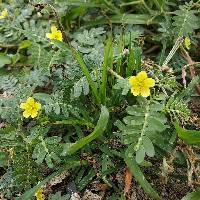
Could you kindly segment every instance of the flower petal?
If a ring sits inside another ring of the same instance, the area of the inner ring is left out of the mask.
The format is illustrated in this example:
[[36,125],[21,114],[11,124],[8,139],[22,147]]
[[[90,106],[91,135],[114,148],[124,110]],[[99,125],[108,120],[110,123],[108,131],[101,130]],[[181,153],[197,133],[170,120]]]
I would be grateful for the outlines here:
[[129,79],[129,84],[133,85],[137,85],[138,81],[136,77],[137,76],[131,76]]
[[137,77],[138,81],[142,82],[143,81],[148,78],[147,73],[144,71],[142,71],[138,73],[136,77]]
[[27,109],[27,104],[25,103],[21,103],[20,106],[21,109]]
[[31,114],[32,119],[33,118],[37,117],[38,113],[37,110],[33,110]]
[[131,88],[131,92],[134,96],[138,96],[140,93],[140,88],[138,87],[133,87]]
[[41,109],[41,104],[37,102],[35,102],[35,106],[34,106],[37,111]]
[[143,87],[140,92],[141,94],[141,96],[146,97],[150,96],[150,89],[147,87]]
[[57,33],[57,40],[62,41],[63,39],[62,34],[60,30],[58,30]]
[[29,118],[30,114],[31,115],[29,111],[25,110],[23,113],[23,115],[25,118]]
[[46,38],[53,39],[53,35],[50,33],[46,33]]
[[56,26],[52,26],[51,29],[52,34],[55,34],[57,31],[57,27]]
[[144,83],[145,87],[154,87],[155,85],[155,80],[151,78],[148,78],[144,80]]
[[29,96],[26,102],[27,104],[32,105],[33,105],[35,101],[34,98],[30,97]]

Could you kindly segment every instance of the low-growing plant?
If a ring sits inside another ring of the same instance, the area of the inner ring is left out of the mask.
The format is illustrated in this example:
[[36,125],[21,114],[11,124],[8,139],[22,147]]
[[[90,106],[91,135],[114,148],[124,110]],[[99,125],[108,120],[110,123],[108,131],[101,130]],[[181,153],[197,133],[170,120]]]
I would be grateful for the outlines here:
[[[0,175],[0,190],[2,198],[24,200],[35,199],[64,200],[71,199],[74,194],[84,196],[84,192],[94,181],[98,182],[104,192],[104,199],[131,199],[129,193],[135,189],[131,187],[133,177],[151,199],[161,200],[167,196],[162,197],[161,190],[153,186],[151,176],[148,171],[152,169],[154,174],[162,184],[163,178],[167,179],[174,178],[180,180],[185,179],[189,182],[187,192],[199,185],[199,160],[198,156],[200,140],[199,133],[199,126],[193,123],[193,116],[192,111],[188,105],[196,94],[199,98],[200,90],[198,72],[199,65],[197,51],[200,25],[199,20],[199,11],[200,1],[153,0],[125,1],[90,0],[86,1],[41,0],[43,1],[10,0],[0,2],[0,50]],[[186,193],[181,193],[180,199],[195,199],[199,193],[199,189],[183,198]],[[123,183],[114,178],[118,172],[122,173],[126,168]],[[172,172],[179,167],[186,173],[180,175]],[[65,182],[65,190],[61,186],[56,190],[53,186]]]

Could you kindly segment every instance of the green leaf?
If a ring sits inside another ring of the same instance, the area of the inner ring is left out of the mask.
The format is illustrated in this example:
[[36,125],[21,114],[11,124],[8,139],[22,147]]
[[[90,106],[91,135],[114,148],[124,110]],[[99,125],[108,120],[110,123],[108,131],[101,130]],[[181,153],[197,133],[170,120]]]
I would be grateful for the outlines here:
[[86,27],[91,26],[106,24],[112,23],[127,24],[156,24],[160,22],[151,15],[143,14],[121,14],[119,15],[113,15],[108,18],[110,19],[106,19],[105,17],[100,18],[100,19],[84,23]]
[[90,170],[86,176],[85,176],[79,181],[78,186],[79,191],[83,190],[94,177],[96,174],[94,169],[93,168],[91,169]]
[[149,117],[148,122],[148,124],[150,124],[148,131],[152,130],[156,130],[160,132],[164,131],[166,129],[166,125],[165,125],[162,123],[157,119],[153,117]]
[[122,89],[122,95],[127,95],[131,87],[129,83],[128,79],[117,79],[117,84],[114,85],[114,89]]
[[32,41],[28,40],[24,40],[20,42],[18,50],[24,49],[28,47],[32,44]]
[[67,118],[69,119],[54,122],[53,124],[62,125],[83,125],[87,126],[91,128],[94,128],[94,124],[91,123],[91,122],[84,119],[73,119]]
[[129,48],[128,63],[128,65],[126,71],[126,77],[128,77],[132,75],[134,68],[135,58],[135,54],[133,49],[131,48]]
[[193,33],[194,30],[200,28],[199,19],[196,15],[197,11],[195,10],[189,10],[192,8],[185,6],[180,6],[180,9],[175,11],[175,16],[173,18],[174,22],[173,23],[174,28],[174,32],[178,34],[178,36],[188,36],[188,35]]
[[107,108],[104,106],[102,106],[101,109],[101,113],[98,121],[96,126],[95,127],[93,132],[87,136],[77,141],[77,142],[70,145],[69,144],[65,144],[63,148],[64,148],[63,153],[61,154],[66,155],[72,154],[76,152],[80,149],[84,147],[84,146],[92,141],[98,137],[105,131],[108,121],[109,117],[109,113]]
[[134,52],[135,66],[134,67],[137,73],[141,71],[141,64],[142,50],[140,47],[134,47]]
[[198,190],[192,192],[192,193],[187,194],[186,196],[181,199],[182,200],[199,200],[200,198],[200,188],[196,189]]
[[0,53],[0,67],[1,69],[4,65],[12,63],[11,62],[11,58],[7,55],[3,53]]
[[[112,41],[112,37],[110,36],[107,41],[106,46],[104,52],[104,58],[103,67],[102,76],[101,93],[101,102],[104,106],[105,105],[106,97],[107,80],[108,68],[111,68],[113,57],[113,50]],[[111,62],[110,61],[111,59]]]
[[145,155],[145,150],[143,145],[140,145],[139,149],[138,150],[137,152],[136,150],[136,162],[138,163],[142,163],[144,161]]
[[127,150],[125,154],[125,161],[127,165],[131,171],[136,180],[137,180],[147,194],[152,198],[156,200],[162,200],[162,199],[158,194],[152,187],[150,183],[148,182],[144,176],[144,175],[137,164],[134,158],[133,157],[129,157],[130,153],[131,155],[132,150],[131,148]]
[[94,82],[86,65],[85,64],[85,63],[82,57],[79,52],[75,49],[72,49],[73,53],[81,68],[83,72],[86,77],[89,84],[92,90],[94,96],[95,96],[97,103],[100,103],[101,102],[97,88]]
[[175,126],[177,132],[179,137],[185,142],[190,145],[195,145],[200,146],[200,131],[192,130],[188,130],[184,129],[181,127],[176,123]]
[[142,140],[143,141],[143,145],[146,153],[149,157],[153,157],[155,155],[155,151],[152,141],[146,136],[144,136]]
[[144,116],[145,114],[145,110],[142,108],[136,105],[132,105],[134,106],[128,106],[126,109],[127,113],[131,115],[138,116]]

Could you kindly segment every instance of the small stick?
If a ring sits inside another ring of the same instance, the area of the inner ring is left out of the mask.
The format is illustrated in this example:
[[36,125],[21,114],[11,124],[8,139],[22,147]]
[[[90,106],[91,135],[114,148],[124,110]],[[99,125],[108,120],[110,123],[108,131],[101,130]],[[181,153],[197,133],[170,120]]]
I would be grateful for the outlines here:
[[[194,65],[195,63],[192,59],[187,51],[183,48],[181,48],[182,50],[182,55],[187,62],[188,62],[189,66],[190,74],[192,79],[194,79],[196,75],[195,76],[195,72]],[[199,84],[195,86],[196,91],[200,96],[200,85]]]

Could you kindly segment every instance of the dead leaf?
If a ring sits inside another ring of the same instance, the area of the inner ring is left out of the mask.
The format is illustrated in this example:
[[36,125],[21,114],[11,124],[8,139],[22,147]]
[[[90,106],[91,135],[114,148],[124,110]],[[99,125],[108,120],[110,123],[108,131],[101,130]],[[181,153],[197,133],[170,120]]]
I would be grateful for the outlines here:
[[129,192],[131,187],[132,181],[132,177],[133,177],[132,173],[128,167],[126,167],[125,176],[125,183],[124,192],[125,194]]

